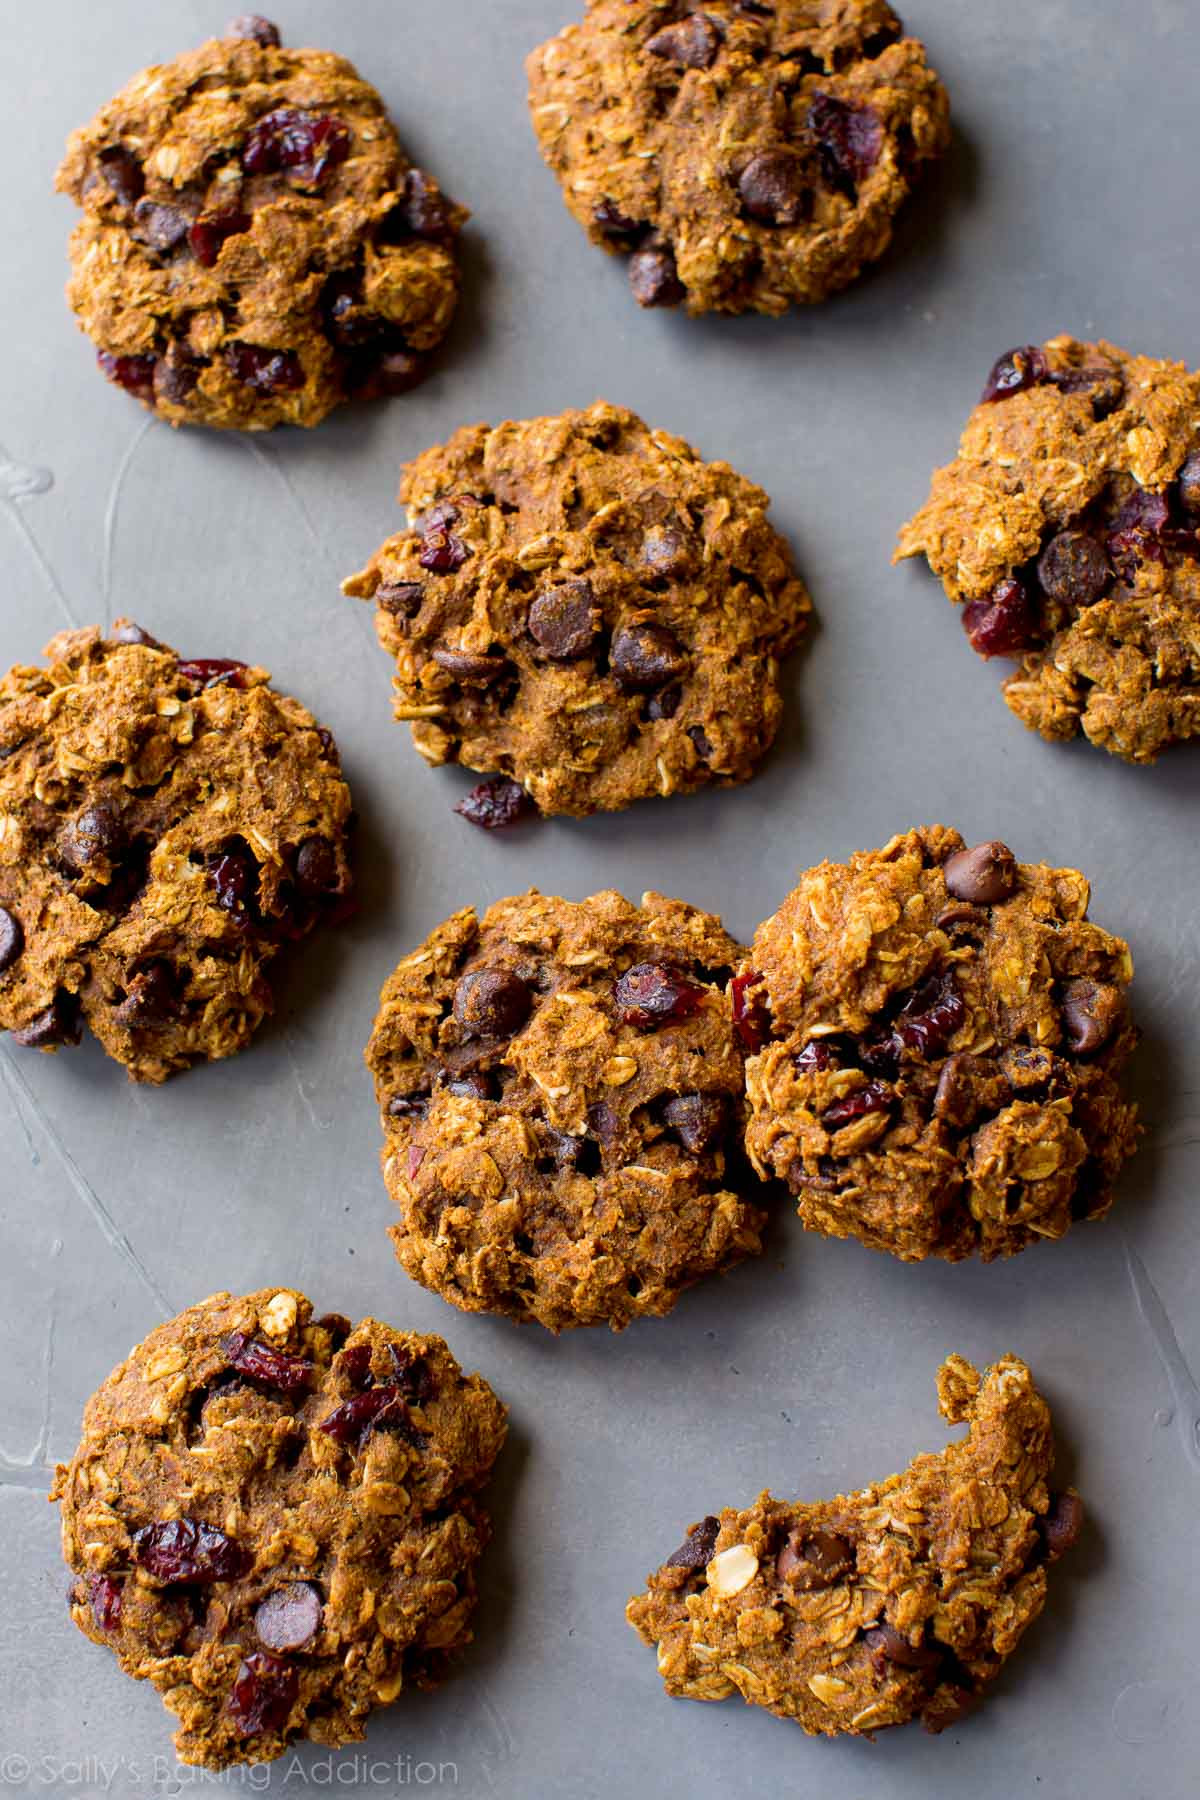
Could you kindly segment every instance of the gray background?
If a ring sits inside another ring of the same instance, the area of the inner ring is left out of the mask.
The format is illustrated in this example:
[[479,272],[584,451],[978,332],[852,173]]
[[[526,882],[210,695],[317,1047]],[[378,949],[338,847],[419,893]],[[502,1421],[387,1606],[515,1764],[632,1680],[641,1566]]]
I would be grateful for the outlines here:
[[[1193,1699],[1197,1561],[1199,1289],[1193,1242],[1200,1071],[1193,1025],[1199,945],[1192,752],[1132,770],[1082,745],[1053,749],[1020,728],[923,568],[888,568],[894,530],[923,497],[999,351],[1065,329],[1197,363],[1195,5],[1187,0],[1006,0],[1003,6],[916,0],[907,16],[951,90],[958,133],[951,158],[907,216],[887,262],[834,304],[779,322],[639,314],[621,268],[588,247],[538,160],[524,111],[523,53],[574,15],[574,0],[292,0],[284,37],[342,50],[381,88],[411,151],[472,207],[466,302],[440,372],[413,398],[262,440],[169,431],[100,379],[61,298],[71,206],[48,191],[64,138],[132,74],[221,28],[225,4],[5,0],[3,12],[3,354],[0,666],[34,659],[53,630],[126,612],[189,653],[261,660],[336,731],[362,818],[360,917],[292,958],[275,1020],[245,1056],[139,1091],[92,1046],[53,1059],[0,1047],[0,1310],[7,1323],[0,1442],[4,1718],[0,1782],[16,1793],[161,1794],[220,1783],[174,1765],[161,1703],[69,1626],[46,1466],[72,1452],[84,1398],[158,1319],[215,1290],[294,1282],[327,1307],[439,1331],[511,1404],[512,1431],[493,1492],[498,1537],[485,1565],[477,1640],[457,1680],[378,1716],[353,1779],[366,1791],[409,1792],[421,1758],[456,1765],[457,1791],[473,1796],[789,1793],[838,1800],[956,1796],[1182,1800],[1196,1793],[1200,1724]],[[455,1312],[402,1276],[388,1250],[373,1101],[361,1058],[381,980],[450,909],[536,885],[575,898],[612,883],[634,897],[651,885],[716,910],[743,937],[782,899],[798,868],[933,819],[1092,874],[1095,916],[1133,941],[1144,1044],[1135,1070],[1148,1132],[1110,1221],[1001,1266],[907,1267],[851,1244],[809,1238],[781,1215],[762,1260],[687,1296],[670,1320],[561,1338]],[[365,608],[337,588],[394,526],[399,464],[464,421],[555,411],[603,394],[763,481],[813,590],[821,624],[789,671],[787,725],[765,771],[745,789],[487,840],[451,814],[464,774],[427,771],[389,720],[388,671]],[[950,1348],[984,1361],[1013,1348],[1030,1360],[1056,1411],[1063,1467],[1089,1499],[1087,1541],[1056,1573],[1049,1607],[975,1719],[935,1741],[914,1729],[867,1741],[815,1742],[755,1709],[668,1701],[621,1608],[693,1517],[771,1487],[816,1496],[881,1476],[945,1438],[933,1401],[934,1368]],[[277,1792],[328,1790],[336,1770],[310,1749],[253,1779]]]

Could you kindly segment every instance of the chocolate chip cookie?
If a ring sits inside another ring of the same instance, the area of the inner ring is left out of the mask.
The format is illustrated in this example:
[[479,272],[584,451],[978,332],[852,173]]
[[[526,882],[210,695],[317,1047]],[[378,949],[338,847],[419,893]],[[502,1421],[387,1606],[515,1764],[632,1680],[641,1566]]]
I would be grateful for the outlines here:
[[454,244],[468,214],[443,196],[432,176],[409,164],[379,96],[343,58],[322,50],[281,48],[278,30],[261,16],[235,19],[224,37],[139,74],[70,141],[55,183],[84,209],[71,240],[70,304],[95,346],[102,373],[171,423],[242,429],[315,424],[344,399],[400,393],[418,382],[451,320],[459,288]]
[[1181,365],[1063,336],[1007,352],[995,363],[952,463],[935,472],[929,500],[901,532],[896,559],[923,554],[957,606],[970,644],[981,656],[1009,658],[1019,666],[1004,682],[1004,699],[1021,721],[1051,741],[1085,735],[1092,743],[1132,762],[1151,763],[1163,749],[1200,733],[1200,376]]
[[477,1500],[505,1437],[505,1409],[479,1375],[464,1375],[440,1337],[401,1332],[368,1317],[355,1327],[337,1313],[313,1319],[310,1301],[294,1290],[268,1288],[242,1298],[219,1293],[153,1331],[106,1380],[85,1409],[82,1440],[69,1465],[59,1465],[51,1498],[61,1501],[64,1557],[72,1572],[70,1616],[90,1639],[113,1650],[126,1674],[151,1681],[181,1723],[174,1742],[181,1761],[213,1768],[268,1761],[301,1736],[335,1747],[362,1738],[369,1713],[411,1686],[435,1687],[451,1653],[470,1641],[476,1564],[491,1527]]
[[545,814],[621,809],[636,799],[746,781],[775,736],[782,709],[778,664],[801,638],[811,604],[784,542],[767,521],[768,496],[723,462],[706,463],[683,440],[650,428],[627,410],[601,403],[554,417],[467,427],[408,466],[401,489],[411,527],[387,540],[364,571],[343,583],[345,593],[374,601],[379,641],[395,660],[396,718],[410,722],[415,747],[432,765],[453,761],[500,777],[499,794],[513,807],[523,796]]
[[657,1647],[659,1669],[669,1695],[716,1701],[733,1694],[799,1724],[809,1735],[866,1735],[919,1718],[934,1734],[957,1722],[993,1680],[1046,1601],[1047,1567],[1076,1542],[1083,1525],[1083,1505],[1072,1489],[1054,1493],[1047,1486],[1055,1455],[1049,1411],[1023,1361],[1009,1354],[981,1375],[962,1356],[949,1356],[938,1374],[939,1408],[948,1422],[968,1424],[968,1435],[939,1453],[919,1455],[902,1474],[826,1502],[781,1501],[764,1491],[753,1506],[704,1518],[629,1604],[626,1616],[645,1642]]
[[96,627],[61,633],[45,648],[49,667],[16,666],[0,681],[0,1025],[19,1044],[47,1050],[78,1042],[84,1023],[134,1080],[158,1082],[197,1059],[222,1058],[243,1048],[273,1003],[263,972],[282,944],[299,939],[347,900],[351,882],[347,858],[350,799],[332,738],[297,701],[271,690],[267,671],[230,659],[185,659],[127,620],[118,620],[107,637]]
[[806,1227],[833,1236],[850,1236],[905,1259],[1009,1256],[1040,1238],[1060,1238],[1075,1219],[1100,1217],[1111,1205],[1113,1180],[1137,1141],[1136,1109],[1122,1094],[1118,1079],[1137,1039],[1125,1003],[1132,965],[1127,944],[1088,921],[1089,885],[1077,870],[1023,864],[998,840],[967,848],[957,832],[937,825],[897,835],[882,849],[811,869],[757,936],[732,985],[735,1016],[747,1048],[748,1150],[757,1169],[788,1181]]
[[948,98],[919,44],[884,0],[591,0],[585,17],[533,52],[528,61],[531,115],[543,156],[562,186],[567,205],[596,245],[629,257],[630,287],[643,308],[685,303],[689,312],[783,314],[792,303],[819,302],[853,280],[890,242],[894,215],[928,163],[949,143]]
[[382,1112],[384,1181],[402,1216],[390,1235],[406,1273],[460,1308],[536,1320],[550,1329],[604,1323],[621,1330],[631,1319],[670,1312],[683,1288],[758,1251],[763,1214],[745,1195],[757,1186],[738,1158],[744,1074],[725,985],[740,950],[714,917],[678,901],[647,893],[637,908],[610,890],[577,904],[532,891],[495,904],[480,920],[469,906],[445,922],[389,977],[367,1054]]

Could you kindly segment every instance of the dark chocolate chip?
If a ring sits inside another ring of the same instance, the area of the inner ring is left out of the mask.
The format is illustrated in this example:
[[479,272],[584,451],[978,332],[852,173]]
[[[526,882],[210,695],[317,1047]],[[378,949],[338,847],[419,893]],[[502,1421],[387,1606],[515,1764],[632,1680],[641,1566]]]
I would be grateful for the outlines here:
[[791,149],[779,148],[760,152],[749,161],[738,177],[737,188],[742,207],[749,217],[760,223],[772,226],[792,226],[807,216],[811,197],[805,181],[805,166],[801,157]]
[[473,653],[437,646],[431,652],[433,661],[458,681],[487,686],[500,679],[511,671],[512,665],[505,656]]
[[981,398],[981,404],[997,401],[1046,382],[1050,379],[1049,367],[1044,354],[1038,345],[1026,345],[1005,352],[997,359],[989,373]]
[[279,47],[281,41],[278,27],[261,15],[250,13],[232,18],[226,30],[226,36],[233,38],[252,40],[265,48]]
[[83,808],[59,835],[58,853],[70,873],[81,876],[98,860],[116,861],[126,846],[127,839],[120,813],[111,801],[104,799]]
[[668,1102],[664,1109],[664,1120],[676,1133],[684,1149],[695,1155],[703,1155],[720,1143],[727,1129],[729,1118],[729,1103],[725,1095],[697,1092],[679,1096]]
[[854,1566],[854,1551],[846,1539],[832,1532],[818,1531],[803,1538],[797,1530],[793,1530],[778,1553],[776,1560],[776,1573],[779,1578],[800,1589],[813,1590],[831,1586]]
[[454,811],[470,823],[484,830],[502,829],[537,810],[526,790],[509,777],[496,775],[478,784],[454,806]]
[[395,618],[410,619],[420,610],[424,594],[424,584],[416,582],[398,582],[386,584],[378,588],[373,596],[376,605]]
[[985,906],[997,904],[1014,894],[1017,885],[1018,867],[1014,855],[1006,845],[996,839],[954,853],[942,867],[947,893],[953,898],[972,905]]
[[613,673],[623,687],[638,690],[648,690],[661,687],[681,676],[687,668],[687,658],[677,638],[666,628],[645,621],[625,627],[616,633],[612,642],[610,660]]
[[78,1019],[78,1004],[74,997],[60,991],[51,1004],[26,1025],[11,1031],[13,1041],[23,1047],[46,1049],[79,1044],[81,1031]]
[[171,964],[162,958],[155,958],[132,974],[127,982],[125,999],[115,1007],[113,1017],[118,1024],[129,1029],[137,1029],[164,1023],[177,1016],[181,1007],[177,975]]
[[1102,545],[1086,532],[1068,528],[1051,539],[1038,560],[1038,575],[1042,588],[1049,597],[1064,605],[1079,607],[1089,606],[1099,600],[1112,578],[1112,572]]
[[679,279],[673,251],[669,245],[658,243],[648,245],[634,252],[629,263],[629,281],[634,296],[640,306],[647,308],[676,306],[684,297],[685,289]]
[[1085,977],[1071,980],[1064,984],[1061,999],[1061,1008],[1071,1050],[1077,1056],[1086,1057],[1100,1050],[1110,1039],[1124,1016],[1125,1006],[1123,994],[1118,987]]
[[715,59],[721,46],[721,34],[712,20],[704,13],[696,13],[664,27],[647,39],[644,48],[647,53],[685,68],[706,70]]
[[175,247],[187,237],[191,222],[187,212],[171,204],[156,202],[144,198],[139,200],[134,210],[133,236],[157,252],[163,253]]
[[24,946],[24,931],[20,920],[16,914],[4,907],[0,906],[0,973],[6,970],[21,956]]
[[313,899],[324,898],[337,889],[339,882],[337,854],[329,840],[320,836],[313,836],[301,843],[296,855],[295,874],[297,889],[306,898]]
[[937,1668],[943,1660],[943,1651],[929,1644],[913,1645],[907,1637],[886,1621],[865,1632],[865,1640],[876,1659],[905,1669],[927,1671]]
[[531,603],[527,623],[529,632],[545,655],[556,661],[574,661],[588,655],[593,648],[597,621],[594,590],[586,579],[577,579],[559,583],[542,590]]
[[273,1590],[258,1606],[255,1612],[255,1629],[260,1640],[267,1649],[278,1651],[293,1651],[303,1649],[316,1637],[321,1627],[323,1607],[321,1596],[313,1585],[307,1582],[298,1581],[288,1583]]
[[526,1022],[533,1004],[533,994],[527,983],[514,972],[503,969],[482,968],[470,971],[459,980],[454,993],[453,1010],[455,1019],[468,1036],[480,1038],[501,1038],[513,1036]]
[[666,1559],[665,1567],[698,1570],[706,1567],[712,1559],[720,1529],[720,1521],[718,1517],[710,1515],[690,1530],[683,1544]]

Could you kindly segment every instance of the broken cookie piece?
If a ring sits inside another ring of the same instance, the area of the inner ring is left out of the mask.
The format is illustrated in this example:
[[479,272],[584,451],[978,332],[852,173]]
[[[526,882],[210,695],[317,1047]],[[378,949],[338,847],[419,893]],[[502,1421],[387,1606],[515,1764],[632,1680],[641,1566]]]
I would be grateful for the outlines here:
[[982,1375],[961,1356],[949,1356],[938,1375],[939,1407],[947,1421],[968,1424],[967,1436],[939,1453],[917,1456],[904,1474],[826,1502],[788,1502],[763,1492],[753,1506],[705,1517],[629,1603],[626,1618],[656,1653],[668,1695],[717,1701],[733,1694],[801,1725],[809,1735],[865,1735],[918,1718],[934,1733],[956,1722],[984,1692],[1046,1602],[1047,1566],[1075,1543],[1083,1527],[1083,1506],[1074,1490],[1053,1492],[1048,1484],[1055,1454],[1049,1413],[1025,1363],[1010,1354]]
[[761,926],[732,984],[735,1017],[747,1051],[748,1151],[758,1171],[787,1181],[805,1226],[830,1236],[851,1237],[905,1259],[1007,1256],[1109,1210],[1115,1177],[1137,1142],[1136,1107],[1121,1093],[1120,1076],[1138,1038],[1125,999],[1133,968],[1127,944],[1088,920],[1089,882],[1076,870],[1018,862],[1007,845],[994,840],[967,847],[957,831],[937,825],[902,833],[882,848],[808,870],[777,912]]
[[901,531],[895,560],[923,554],[956,605],[971,648],[1018,665],[1004,681],[1004,699],[1020,720],[1051,741],[1079,736],[1133,763],[1151,763],[1166,748],[1200,734],[1200,375],[1174,363],[1062,336],[1009,351],[997,359],[961,438],[957,459],[934,473],[929,500]]

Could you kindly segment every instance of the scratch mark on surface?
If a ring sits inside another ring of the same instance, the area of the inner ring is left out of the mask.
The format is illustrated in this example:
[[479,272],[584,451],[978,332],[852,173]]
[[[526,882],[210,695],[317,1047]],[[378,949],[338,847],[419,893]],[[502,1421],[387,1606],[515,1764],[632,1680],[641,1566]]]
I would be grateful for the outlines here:
[[41,1422],[34,1448],[27,1456],[19,1456],[0,1448],[0,1486],[28,1488],[44,1491],[49,1485],[50,1465],[46,1462],[49,1443],[53,1372],[57,1321],[57,1300],[52,1299],[47,1322],[46,1342],[43,1354],[43,1393]]
[[14,1060],[12,1052],[6,1048],[0,1061],[0,1073],[15,1105],[21,1105],[13,1095],[14,1086],[38,1123],[48,1142],[60,1161],[75,1192],[113,1252],[129,1269],[154,1300],[164,1318],[171,1316],[175,1310],[100,1197],[86,1179],[64,1141],[42,1108]]
[[116,468],[105,507],[103,534],[101,592],[106,612],[110,604],[113,556],[120,501],[125,481],[136,452],[147,433],[157,423],[153,416],[147,416],[128,444]]
[[[243,440],[246,449],[259,464],[267,469],[281,487],[287,500],[296,513],[314,549],[328,568],[330,562],[325,543],[316,528],[310,513],[298,489],[274,450],[251,437]],[[366,629],[366,635],[374,648],[376,640],[371,615],[360,603],[354,610]]]
[[1171,1391],[1187,1457],[1194,1467],[1200,1469],[1200,1391],[1185,1359],[1168,1314],[1143,1262],[1123,1231],[1122,1242],[1127,1271],[1137,1309],[1148,1329]]
[[46,586],[54,596],[69,625],[78,626],[78,620],[59,580],[23,513],[21,502],[49,490],[53,485],[53,472],[47,467],[17,463],[0,444],[0,499],[21,536]]
[[327,1129],[327,1121],[320,1118],[315,1109],[302,1077],[300,1061],[294,1049],[291,1030],[289,1029],[283,1032],[283,1044],[297,1093],[312,1124],[318,1129]]

